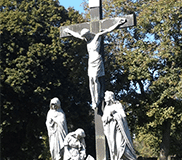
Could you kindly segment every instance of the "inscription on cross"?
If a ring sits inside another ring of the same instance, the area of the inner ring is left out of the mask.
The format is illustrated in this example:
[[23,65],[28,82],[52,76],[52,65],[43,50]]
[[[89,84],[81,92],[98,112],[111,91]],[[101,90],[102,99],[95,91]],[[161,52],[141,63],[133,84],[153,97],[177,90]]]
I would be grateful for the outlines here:
[[91,22],[89,22],[67,26],[60,27],[60,38],[72,36],[85,40],[86,40],[87,44],[87,49],[89,53],[88,69],[89,81],[90,90],[92,101],[92,106],[95,111],[95,126],[96,148],[96,160],[108,160],[106,145],[106,140],[104,135],[102,121],[101,119],[102,115],[102,111],[104,107],[104,95],[105,89],[104,74],[105,76],[104,68],[104,64],[103,40],[102,35],[103,35],[116,29],[134,26],[136,25],[136,20],[134,14],[126,15],[122,17],[118,17],[105,19],[102,19],[102,0],[89,0],[90,14],[91,18]]

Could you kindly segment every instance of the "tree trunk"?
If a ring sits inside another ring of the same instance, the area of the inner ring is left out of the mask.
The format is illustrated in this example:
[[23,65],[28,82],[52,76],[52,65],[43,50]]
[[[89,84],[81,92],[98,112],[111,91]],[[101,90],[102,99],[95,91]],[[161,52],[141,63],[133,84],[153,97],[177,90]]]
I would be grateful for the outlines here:
[[171,124],[170,120],[167,120],[163,122],[162,129],[163,133],[162,134],[162,141],[160,149],[160,160],[167,160],[169,152],[170,144],[170,130]]

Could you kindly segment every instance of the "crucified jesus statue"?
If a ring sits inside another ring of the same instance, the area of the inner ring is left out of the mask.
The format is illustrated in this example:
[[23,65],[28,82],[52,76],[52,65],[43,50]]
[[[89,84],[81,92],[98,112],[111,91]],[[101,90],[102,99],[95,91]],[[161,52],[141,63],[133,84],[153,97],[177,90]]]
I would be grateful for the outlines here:
[[104,67],[104,63],[101,53],[100,55],[101,41],[101,37],[106,34],[113,31],[115,29],[121,25],[127,22],[125,18],[119,18],[117,22],[112,26],[111,27],[100,32],[95,34],[90,32],[89,30],[85,28],[81,30],[80,34],[69,29],[67,28],[63,31],[73,36],[82,40],[85,40],[87,44],[87,49],[89,56],[88,63],[88,67],[89,85],[92,103],[92,108],[94,109],[99,106],[102,101],[104,97],[104,84],[100,82],[102,82],[105,75]]

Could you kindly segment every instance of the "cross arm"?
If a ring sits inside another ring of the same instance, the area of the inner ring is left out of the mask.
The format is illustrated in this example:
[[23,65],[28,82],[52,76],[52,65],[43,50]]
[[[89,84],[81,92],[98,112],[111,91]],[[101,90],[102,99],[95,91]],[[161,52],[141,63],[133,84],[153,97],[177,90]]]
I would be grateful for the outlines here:
[[121,29],[122,28],[135,26],[136,24],[136,18],[135,14],[129,14],[131,15],[126,15],[122,17],[108,18],[103,20],[99,20],[91,22],[88,22],[77,24],[66,26],[61,26],[60,29],[60,38],[72,36],[64,32],[65,27],[66,28],[70,28],[68,29],[75,31],[73,32],[77,32],[80,33],[83,28],[87,28],[88,29],[92,32],[94,33],[93,31],[94,26],[100,25],[99,26],[100,30],[104,30],[109,28],[117,23],[120,18],[125,18],[126,20],[126,22],[118,27]]
[[123,24],[119,26],[119,29],[129,27],[136,26],[136,18],[135,14],[129,14],[131,15],[126,15],[121,17],[109,18],[105,19],[100,22],[101,30],[103,30],[107,29],[117,23],[120,18],[125,18],[126,20],[127,21]]

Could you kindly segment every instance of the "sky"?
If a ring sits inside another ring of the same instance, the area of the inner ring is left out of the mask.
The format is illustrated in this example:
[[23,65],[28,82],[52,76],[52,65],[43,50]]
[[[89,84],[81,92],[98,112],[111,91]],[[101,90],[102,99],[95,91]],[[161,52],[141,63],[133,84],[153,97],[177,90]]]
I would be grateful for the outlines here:
[[73,7],[73,8],[81,13],[83,13],[84,12],[83,7],[82,5],[81,7],[81,5],[83,1],[84,0],[59,0],[60,4],[61,5],[65,7],[65,9],[70,8],[68,7]]

